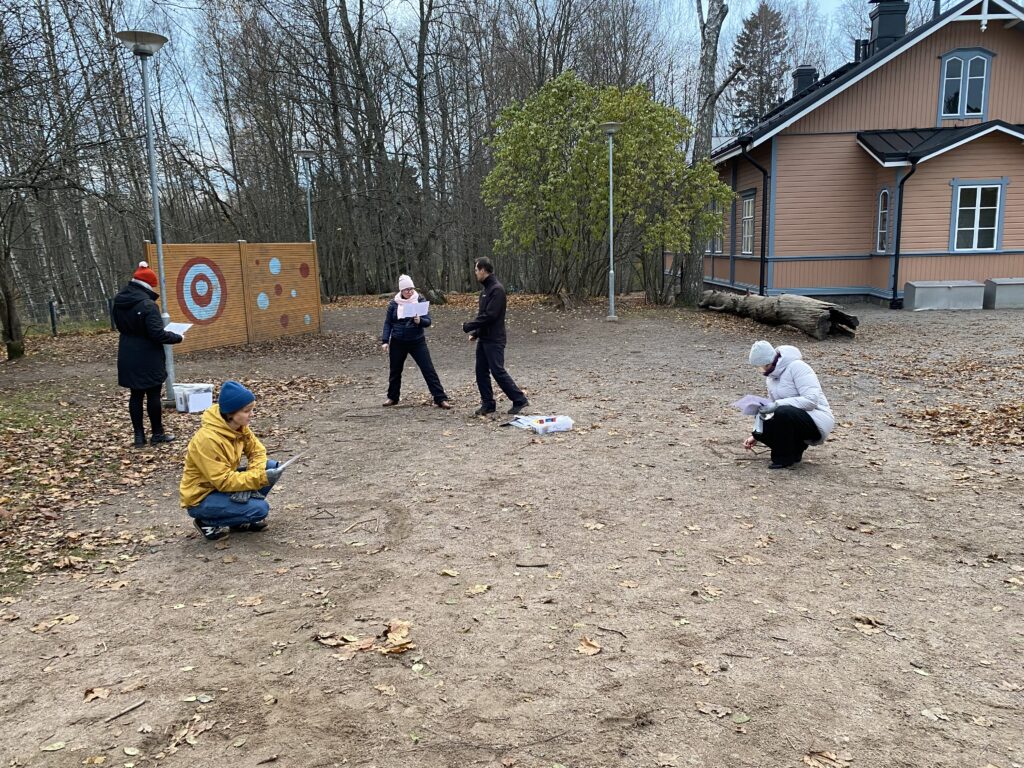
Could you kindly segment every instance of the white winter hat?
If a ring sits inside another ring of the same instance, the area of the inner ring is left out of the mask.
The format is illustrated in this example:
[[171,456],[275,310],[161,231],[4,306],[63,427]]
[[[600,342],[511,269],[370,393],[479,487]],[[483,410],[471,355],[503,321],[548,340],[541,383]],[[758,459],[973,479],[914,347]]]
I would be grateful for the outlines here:
[[757,366],[763,366],[770,365],[773,361],[777,352],[768,341],[763,340],[759,340],[752,345],[749,356],[749,364]]
[[398,286],[400,291],[407,289],[414,289],[414,283],[411,277],[407,275],[403,274],[399,276]]

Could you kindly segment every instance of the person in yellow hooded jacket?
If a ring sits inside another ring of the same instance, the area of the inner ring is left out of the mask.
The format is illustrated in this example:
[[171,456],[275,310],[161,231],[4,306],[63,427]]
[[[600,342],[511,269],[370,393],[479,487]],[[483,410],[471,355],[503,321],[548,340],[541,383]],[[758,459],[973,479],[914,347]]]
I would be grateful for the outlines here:
[[[232,531],[260,532],[266,528],[269,505],[265,498],[284,471],[278,462],[267,458],[266,449],[249,427],[255,403],[255,395],[238,382],[229,380],[222,385],[217,402],[202,414],[200,428],[188,444],[183,475],[179,489],[181,506],[185,508],[199,531],[208,540],[218,540]],[[247,460],[245,470],[238,469],[243,453]]]

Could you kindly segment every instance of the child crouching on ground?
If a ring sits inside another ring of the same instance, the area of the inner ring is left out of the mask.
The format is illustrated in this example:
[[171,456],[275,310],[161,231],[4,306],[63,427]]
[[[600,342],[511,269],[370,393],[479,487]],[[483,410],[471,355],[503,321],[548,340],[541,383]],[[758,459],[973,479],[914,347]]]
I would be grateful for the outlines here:
[[[228,380],[222,386],[217,403],[202,413],[201,426],[188,445],[183,475],[180,485],[180,503],[192,518],[196,527],[207,540],[217,540],[227,535],[229,531],[259,532],[265,529],[269,506],[265,498],[284,470],[273,460],[268,460],[265,448],[249,427],[255,399],[254,394],[238,382]],[[239,465],[243,452],[247,459],[246,470],[240,470]]]

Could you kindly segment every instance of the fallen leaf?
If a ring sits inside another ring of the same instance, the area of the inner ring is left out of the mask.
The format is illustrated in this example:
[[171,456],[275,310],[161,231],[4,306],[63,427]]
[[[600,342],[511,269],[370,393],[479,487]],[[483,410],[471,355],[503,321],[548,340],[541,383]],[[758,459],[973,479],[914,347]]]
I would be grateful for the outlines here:
[[140,752],[139,748],[126,746],[123,749],[124,754],[128,756],[137,756]]
[[453,578],[459,576],[459,571],[455,569],[446,569],[441,571],[440,570],[440,575],[445,576],[451,577]]
[[602,648],[600,645],[586,636],[582,636],[580,640],[576,652],[583,655],[592,656],[601,652]]
[[922,710],[921,715],[934,722],[938,722],[939,720],[948,721],[949,717],[948,716],[941,707],[934,707],[934,708]]
[[837,754],[832,752],[820,751],[814,751],[807,754],[803,757],[803,762],[812,768],[849,768],[852,756],[847,752]]
[[705,714],[710,714],[720,719],[730,714],[732,712],[727,708],[713,704],[701,702],[696,702],[696,710]]
[[104,764],[106,760],[105,756],[100,755],[98,756],[92,756],[88,757],[83,761],[83,765],[100,765]]
[[375,690],[386,696],[397,696],[395,685],[386,685],[382,684],[374,686]]
[[733,723],[739,725],[750,721],[750,717],[744,713],[735,713],[732,718]]
[[852,619],[857,630],[866,635],[873,635],[881,633],[886,625],[881,621],[870,616],[866,616],[854,615]]
[[466,594],[470,596],[480,595],[490,590],[490,585],[482,584],[477,584],[467,590]]
[[625,581],[619,582],[619,586],[624,588],[631,589],[635,589],[639,587],[638,582],[629,580],[623,580]]
[[66,743],[62,741],[58,741],[41,747],[41,751],[48,752],[58,751],[64,749]]
[[246,737],[240,737],[233,742],[232,746],[236,748],[243,746],[246,742]]
[[262,604],[263,600],[262,596],[258,595],[254,595],[244,599],[238,602],[237,605],[243,607],[254,607],[258,606]]
[[656,759],[656,763],[659,768],[671,768],[676,765],[676,760],[678,759],[678,755],[662,753],[658,752]]
[[84,701],[88,702],[99,699],[106,700],[110,694],[110,688],[95,687],[97,688],[91,688],[86,690],[84,696]]

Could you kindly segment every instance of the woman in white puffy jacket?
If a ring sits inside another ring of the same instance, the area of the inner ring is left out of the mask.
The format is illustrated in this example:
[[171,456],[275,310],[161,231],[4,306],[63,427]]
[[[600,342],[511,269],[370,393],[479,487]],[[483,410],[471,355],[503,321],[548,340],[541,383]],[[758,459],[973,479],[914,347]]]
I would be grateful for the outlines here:
[[749,450],[758,440],[771,448],[770,469],[783,469],[801,461],[804,450],[810,445],[820,445],[834,427],[835,423],[831,409],[813,369],[803,361],[799,348],[784,345],[774,349],[768,341],[760,340],[753,344],[749,357],[750,364],[758,366],[765,377],[770,402],[759,409],[763,422],[762,432],[753,432],[743,444]]

